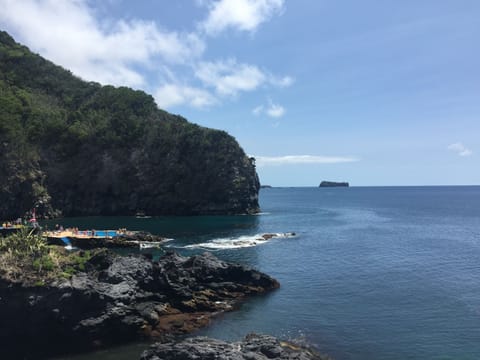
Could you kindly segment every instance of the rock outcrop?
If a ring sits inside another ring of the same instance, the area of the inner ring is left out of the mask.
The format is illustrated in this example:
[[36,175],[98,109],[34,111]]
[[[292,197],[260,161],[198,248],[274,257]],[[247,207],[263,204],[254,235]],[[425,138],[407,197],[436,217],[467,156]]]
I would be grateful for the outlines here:
[[142,354],[141,360],[204,360],[208,359],[225,360],[266,360],[270,359],[287,360],[326,360],[327,358],[322,356],[312,349],[301,347],[291,343],[280,341],[271,336],[263,335],[251,334],[246,336],[244,340],[239,342],[230,343],[223,341],[202,337],[189,338],[181,342],[173,342],[159,343],[152,346]]
[[253,158],[248,157],[234,138],[225,132],[206,128],[190,123],[180,116],[171,114],[158,108],[152,96],[124,87],[117,88],[84,81],[16,43],[6,32],[0,33],[0,219],[16,219],[35,206],[38,216],[134,215],[140,210],[150,215],[244,214],[259,212],[258,193],[260,186]]
[[10,359],[36,359],[57,353],[85,351],[96,347],[116,344],[143,338],[157,338],[165,340],[171,335],[188,333],[209,323],[210,318],[220,312],[231,310],[244,297],[262,293],[279,287],[277,281],[259,272],[244,266],[226,263],[207,253],[187,258],[172,252],[155,261],[139,256],[119,256],[107,251],[102,251],[92,257],[85,265],[85,272],[78,273],[70,279],[60,279],[45,285],[30,285],[0,278],[0,344],[3,357]]

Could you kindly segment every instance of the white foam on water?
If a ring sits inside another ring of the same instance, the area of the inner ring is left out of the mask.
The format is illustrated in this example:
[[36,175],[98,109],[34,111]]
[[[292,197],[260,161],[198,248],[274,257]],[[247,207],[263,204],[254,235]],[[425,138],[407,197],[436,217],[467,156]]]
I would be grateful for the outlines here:
[[234,238],[220,238],[211,240],[203,243],[195,244],[184,246],[184,248],[198,248],[210,250],[217,250],[234,249],[252,247],[260,245],[267,243],[273,239],[284,238],[290,238],[296,236],[294,233],[269,233],[267,234],[258,234],[251,236],[242,236]]

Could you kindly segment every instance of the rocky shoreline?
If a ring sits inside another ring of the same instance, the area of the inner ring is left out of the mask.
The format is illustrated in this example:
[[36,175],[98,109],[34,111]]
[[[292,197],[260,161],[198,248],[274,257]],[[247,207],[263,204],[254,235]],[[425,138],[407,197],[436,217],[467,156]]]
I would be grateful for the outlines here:
[[121,256],[105,250],[95,253],[85,264],[85,271],[77,273],[70,278],[57,279],[46,284],[30,284],[12,281],[0,275],[0,316],[2,323],[0,330],[0,342],[3,357],[10,359],[38,359],[58,354],[86,351],[101,347],[128,342],[144,338],[152,338],[166,341],[173,335],[185,334],[208,324],[212,316],[222,312],[231,310],[245,297],[264,293],[279,287],[279,283],[274,279],[249,267],[224,262],[207,253],[189,258],[170,252],[156,261],[144,256]]
[[324,357],[314,350],[296,345],[292,343],[281,341],[271,336],[254,334],[248,334],[242,341],[230,343],[223,341],[202,337],[196,337],[187,339],[180,342],[174,342],[158,343],[152,346],[142,354],[141,360],[201,360],[205,359],[228,360],[266,360],[270,359],[287,360],[326,360],[330,358]]

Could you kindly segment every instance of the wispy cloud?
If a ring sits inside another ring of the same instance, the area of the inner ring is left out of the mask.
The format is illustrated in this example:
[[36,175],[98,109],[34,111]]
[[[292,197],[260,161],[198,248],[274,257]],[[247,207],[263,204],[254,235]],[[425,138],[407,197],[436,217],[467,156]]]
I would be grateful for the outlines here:
[[264,156],[253,156],[256,160],[256,165],[260,167],[276,165],[278,166],[281,165],[304,164],[332,164],[341,163],[356,162],[360,159],[353,157],[325,156],[303,155],[287,155],[285,156],[272,157]]
[[285,76],[280,78],[278,78],[271,76],[270,78],[270,82],[274,85],[282,88],[291,86],[294,82],[295,80],[294,78],[289,76]]
[[281,88],[290,86],[295,80],[289,76],[277,76],[253,64],[241,63],[235,59],[203,61],[209,38],[206,34],[215,34],[228,28],[233,28],[248,32],[255,31],[260,24],[283,11],[285,0],[197,0],[196,4],[206,9],[204,19],[194,32],[176,31],[166,29],[155,22],[131,18],[127,19],[100,18],[96,3],[89,0],[61,1],[49,0],[0,0],[0,27],[12,33],[16,39],[48,59],[70,70],[76,75],[86,80],[119,86],[127,86],[142,89],[153,94],[159,106],[166,108],[185,105],[197,108],[203,108],[221,104],[225,100],[236,97],[243,92],[257,91],[266,86]]
[[[275,15],[281,14],[284,8],[284,0],[220,0],[218,1],[208,2],[209,12],[208,17],[199,26],[209,35],[215,35],[227,29],[233,29],[241,31],[254,32],[260,24],[268,20]],[[203,0],[200,4],[205,3]]]
[[197,88],[185,85],[175,84],[164,84],[155,91],[154,96],[157,105],[163,108],[168,108],[174,106],[188,104],[193,107],[198,108],[205,108],[217,104],[218,99],[207,91],[200,88]]
[[0,23],[14,29],[22,41],[29,44],[47,58],[69,69],[82,78],[115,85],[142,86],[147,82],[144,76],[135,69],[135,65],[150,65],[157,57],[160,62],[173,63],[183,62],[183,59],[190,59],[199,57],[205,49],[205,42],[195,33],[181,33],[162,29],[153,22],[139,20],[107,22],[104,23],[95,17],[95,13],[86,0],[69,1],[9,0],[0,0]]
[[261,115],[264,110],[264,106],[262,105],[258,105],[260,106],[255,107],[252,111],[253,114],[257,116]]
[[285,113],[286,111],[284,107],[278,104],[273,103],[270,99],[268,105],[260,105],[256,107],[252,110],[252,113],[257,116],[262,115],[260,114],[265,114],[270,117],[274,118],[278,118],[282,117]]
[[217,93],[224,96],[235,95],[240,91],[251,91],[256,89],[267,80],[267,76],[257,67],[253,65],[238,63],[233,58],[226,61],[208,62],[201,62],[196,66],[195,75],[206,85],[215,88]]
[[268,116],[276,118],[281,117],[285,114],[285,108],[282,106],[277,104],[273,104],[273,103],[266,109],[266,113]]
[[214,88],[217,94],[224,97],[235,96],[240,92],[244,92],[253,91],[264,85],[271,85],[277,87],[287,87],[293,83],[293,79],[288,76],[279,78],[267,72],[252,64],[240,63],[235,58],[231,58],[227,60],[221,60],[213,62],[199,62],[194,65],[194,69],[195,75],[205,86]]
[[459,142],[455,143],[453,143],[448,146],[448,150],[450,150],[456,153],[460,156],[464,157],[472,155],[472,151],[463,145],[463,143]]

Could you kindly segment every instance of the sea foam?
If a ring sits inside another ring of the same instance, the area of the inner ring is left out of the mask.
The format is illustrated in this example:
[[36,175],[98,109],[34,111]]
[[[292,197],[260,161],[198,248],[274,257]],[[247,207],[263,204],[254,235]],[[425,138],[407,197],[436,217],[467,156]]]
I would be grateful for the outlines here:
[[269,233],[265,234],[249,235],[231,238],[221,238],[213,239],[209,241],[201,243],[184,246],[184,248],[198,248],[210,250],[217,250],[234,249],[241,248],[252,247],[260,245],[267,243],[273,239],[284,238],[291,238],[296,236],[295,233]]

